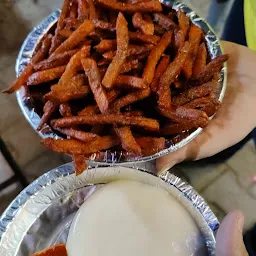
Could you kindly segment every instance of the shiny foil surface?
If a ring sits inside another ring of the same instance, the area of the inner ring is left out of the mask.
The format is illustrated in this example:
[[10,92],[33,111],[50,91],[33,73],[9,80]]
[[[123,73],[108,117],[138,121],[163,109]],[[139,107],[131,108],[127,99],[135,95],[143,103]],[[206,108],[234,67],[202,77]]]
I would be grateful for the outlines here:
[[192,187],[174,175],[167,172],[158,177],[143,171],[137,169],[117,166],[107,167],[91,167],[81,175],[76,178],[73,166],[70,162],[47,173],[39,178],[19,194],[2,215],[0,219],[0,255],[7,256],[27,256],[57,243],[65,243],[66,241],[70,226],[75,214],[88,197],[100,187],[109,182],[120,180],[129,180],[136,181],[154,186],[162,187],[182,204],[194,219],[203,236],[210,255],[214,255],[215,247],[215,242],[214,233],[219,226],[218,220],[204,200],[197,193]]
[[[129,154],[123,154],[119,152],[107,151],[97,156],[97,160],[92,155],[91,160],[107,164],[131,162],[135,163],[149,161],[179,149],[184,146],[200,134],[203,129],[199,128],[192,133],[184,132],[183,134],[179,135],[172,140],[166,140],[166,148],[160,152],[150,156],[140,157],[135,157]],[[24,42],[19,54],[16,65],[16,71],[17,75],[21,72],[28,63],[36,47],[42,38],[52,27],[56,23],[61,11],[56,11],[49,16],[30,33]],[[184,4],[170,0],[171,1],[162,0],[161,2],[166,5],[171,6],[175,9],[181,8],[190,18],[192,22],[202,28],[203,32],[204,32],[209,52],[212,58],[222,54],[222,51],[219,39],[205,20],[200,17],[192,10]],[[27,97],[24,88],[23,88],[17,92],[17,100],[24,115],[35,131],[40,121],[40,116],[35,111],[29,97]],[[220,75],[219,86],[216,97],[222,102],[225,93],[226,85],[226,79],[227,69],[225,64]],[[37,131],[42,138],[51,137],[58,138],[58,136],[52,131],[50,127],[47,127],[41,131]]]

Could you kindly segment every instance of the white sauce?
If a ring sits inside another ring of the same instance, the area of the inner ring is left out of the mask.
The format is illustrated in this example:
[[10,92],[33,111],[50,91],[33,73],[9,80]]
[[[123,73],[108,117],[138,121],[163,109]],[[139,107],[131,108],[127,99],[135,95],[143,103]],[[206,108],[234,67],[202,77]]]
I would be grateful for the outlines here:
[[185,208],[167,192],[163,189],[132,181],[120,181],[107,184],[93,194],[81,207],[75,217],[70,230],[67,243],[68,255],[71,256],[166,256],[176,255],[185,256],[193,255],[207,255],[205,246],[199,230],[195,222]]

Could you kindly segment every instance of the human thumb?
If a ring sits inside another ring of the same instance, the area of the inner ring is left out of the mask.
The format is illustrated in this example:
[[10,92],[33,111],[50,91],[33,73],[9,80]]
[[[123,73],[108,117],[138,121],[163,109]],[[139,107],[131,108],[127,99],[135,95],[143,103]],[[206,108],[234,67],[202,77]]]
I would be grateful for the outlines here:
[[221,224],[219,229],[217,233],[216,242],[216,256],[244,256],[248,255],[243,240],[243,235],[242,230],[243,232],[244,218],[242,212],[238,211],[234,211],[232,212],[231,212],[226,216]]

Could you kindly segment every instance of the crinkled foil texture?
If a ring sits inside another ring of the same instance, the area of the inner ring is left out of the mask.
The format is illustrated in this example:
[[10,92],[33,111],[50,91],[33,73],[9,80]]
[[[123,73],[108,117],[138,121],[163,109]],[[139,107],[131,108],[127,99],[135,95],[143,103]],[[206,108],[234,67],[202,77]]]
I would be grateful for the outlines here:
[[[153,160],[168,153],[176,151],[194,139],[202,130],[202,128],[198,128],[197,130],[189,134],[185,133],[175,139],[171,142],[166,140],[166,149],[151,156],[139,157],[135,157],[128,154],[123,154],[119,152],[107,151],[100,155],[97,155],[97,162],[101,162],[108,164],[130,162],[143,162]],[[28,63],[37,45],[43,37],[56,22],[60,14],[59,9],[48,17],[30,33],[24,42],[19,54],[16,65],[16,71],[17,75],[21,72]],[[205,20],[198,16],[195,12],[185,5],[178,2],[162,0],[162,3],[172,6],[175,9],[181,8],[189,16],[193,23],[201,27],[204,32],[209,52],[212,58],[222,54],[222,52],[219,39],[217,37]],[[24,115],[35,131],[40,121],[40,117],[36,112],[28,97],[26,96],[24,88],[23,88],[17,92],[17,100]],[[218,100],[222,101],[225,92],[226,84],[226,66],[221,70],[221,75],[219,83],[219,89],[217,93]],[[42,138],[50,137],[59,138],[56,134],[51,131],[50,127],[48,127],[42,131],[38,132]],[[91,160],[95,160],[93,155]]]
[[218,220],[204,200],[197,193],[192,187],[174,175],[167,172],[158,177],[146,172],[137,169],[118,166],[108,167],[92,167],[81,175],[76,178],[73,166],[70,162],[49,172],[42,176],[20,193],[3,214],[0,220],[0,255],[9,256],[27,256],[36,251],[38,251],[57,243],[66,242],[70,225],[75,214],[79,208],[91,194],[106,183],[117,180],[133,180],[156,186],[162,187],[183,204],[195,220],[203,235],[210,255],[214,255],[215,245],[214,233],[219,226]]

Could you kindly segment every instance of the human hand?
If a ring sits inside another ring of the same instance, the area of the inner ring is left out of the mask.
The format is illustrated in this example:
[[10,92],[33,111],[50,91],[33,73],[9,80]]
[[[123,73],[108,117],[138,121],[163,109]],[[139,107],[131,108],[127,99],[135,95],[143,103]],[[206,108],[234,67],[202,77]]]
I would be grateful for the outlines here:
[[228,81],[226,93],[222,104],[215,116],[201,134],[188,144],[179,150],[162,157],[156,161],[156,165],[158,172],[161,172],[169,169],[176,164],[186,160],[197,160],[211,156],[241,141],[256,125],[256,117],[255,113],[256,109],[256,73],[255,69],[256,63],[256,53],[246,47],[236,44],[224,41],[223,42],[224,52],[230,55],[230,58],[228,62]]
[[226,216],[221,224],[219,229],[217,233],[216,242],[216,256],[244,256],[248,255],[243,240],[243,234],[242,234],[244,222],[244,218],[243,214],[239,211],[233,211]]

